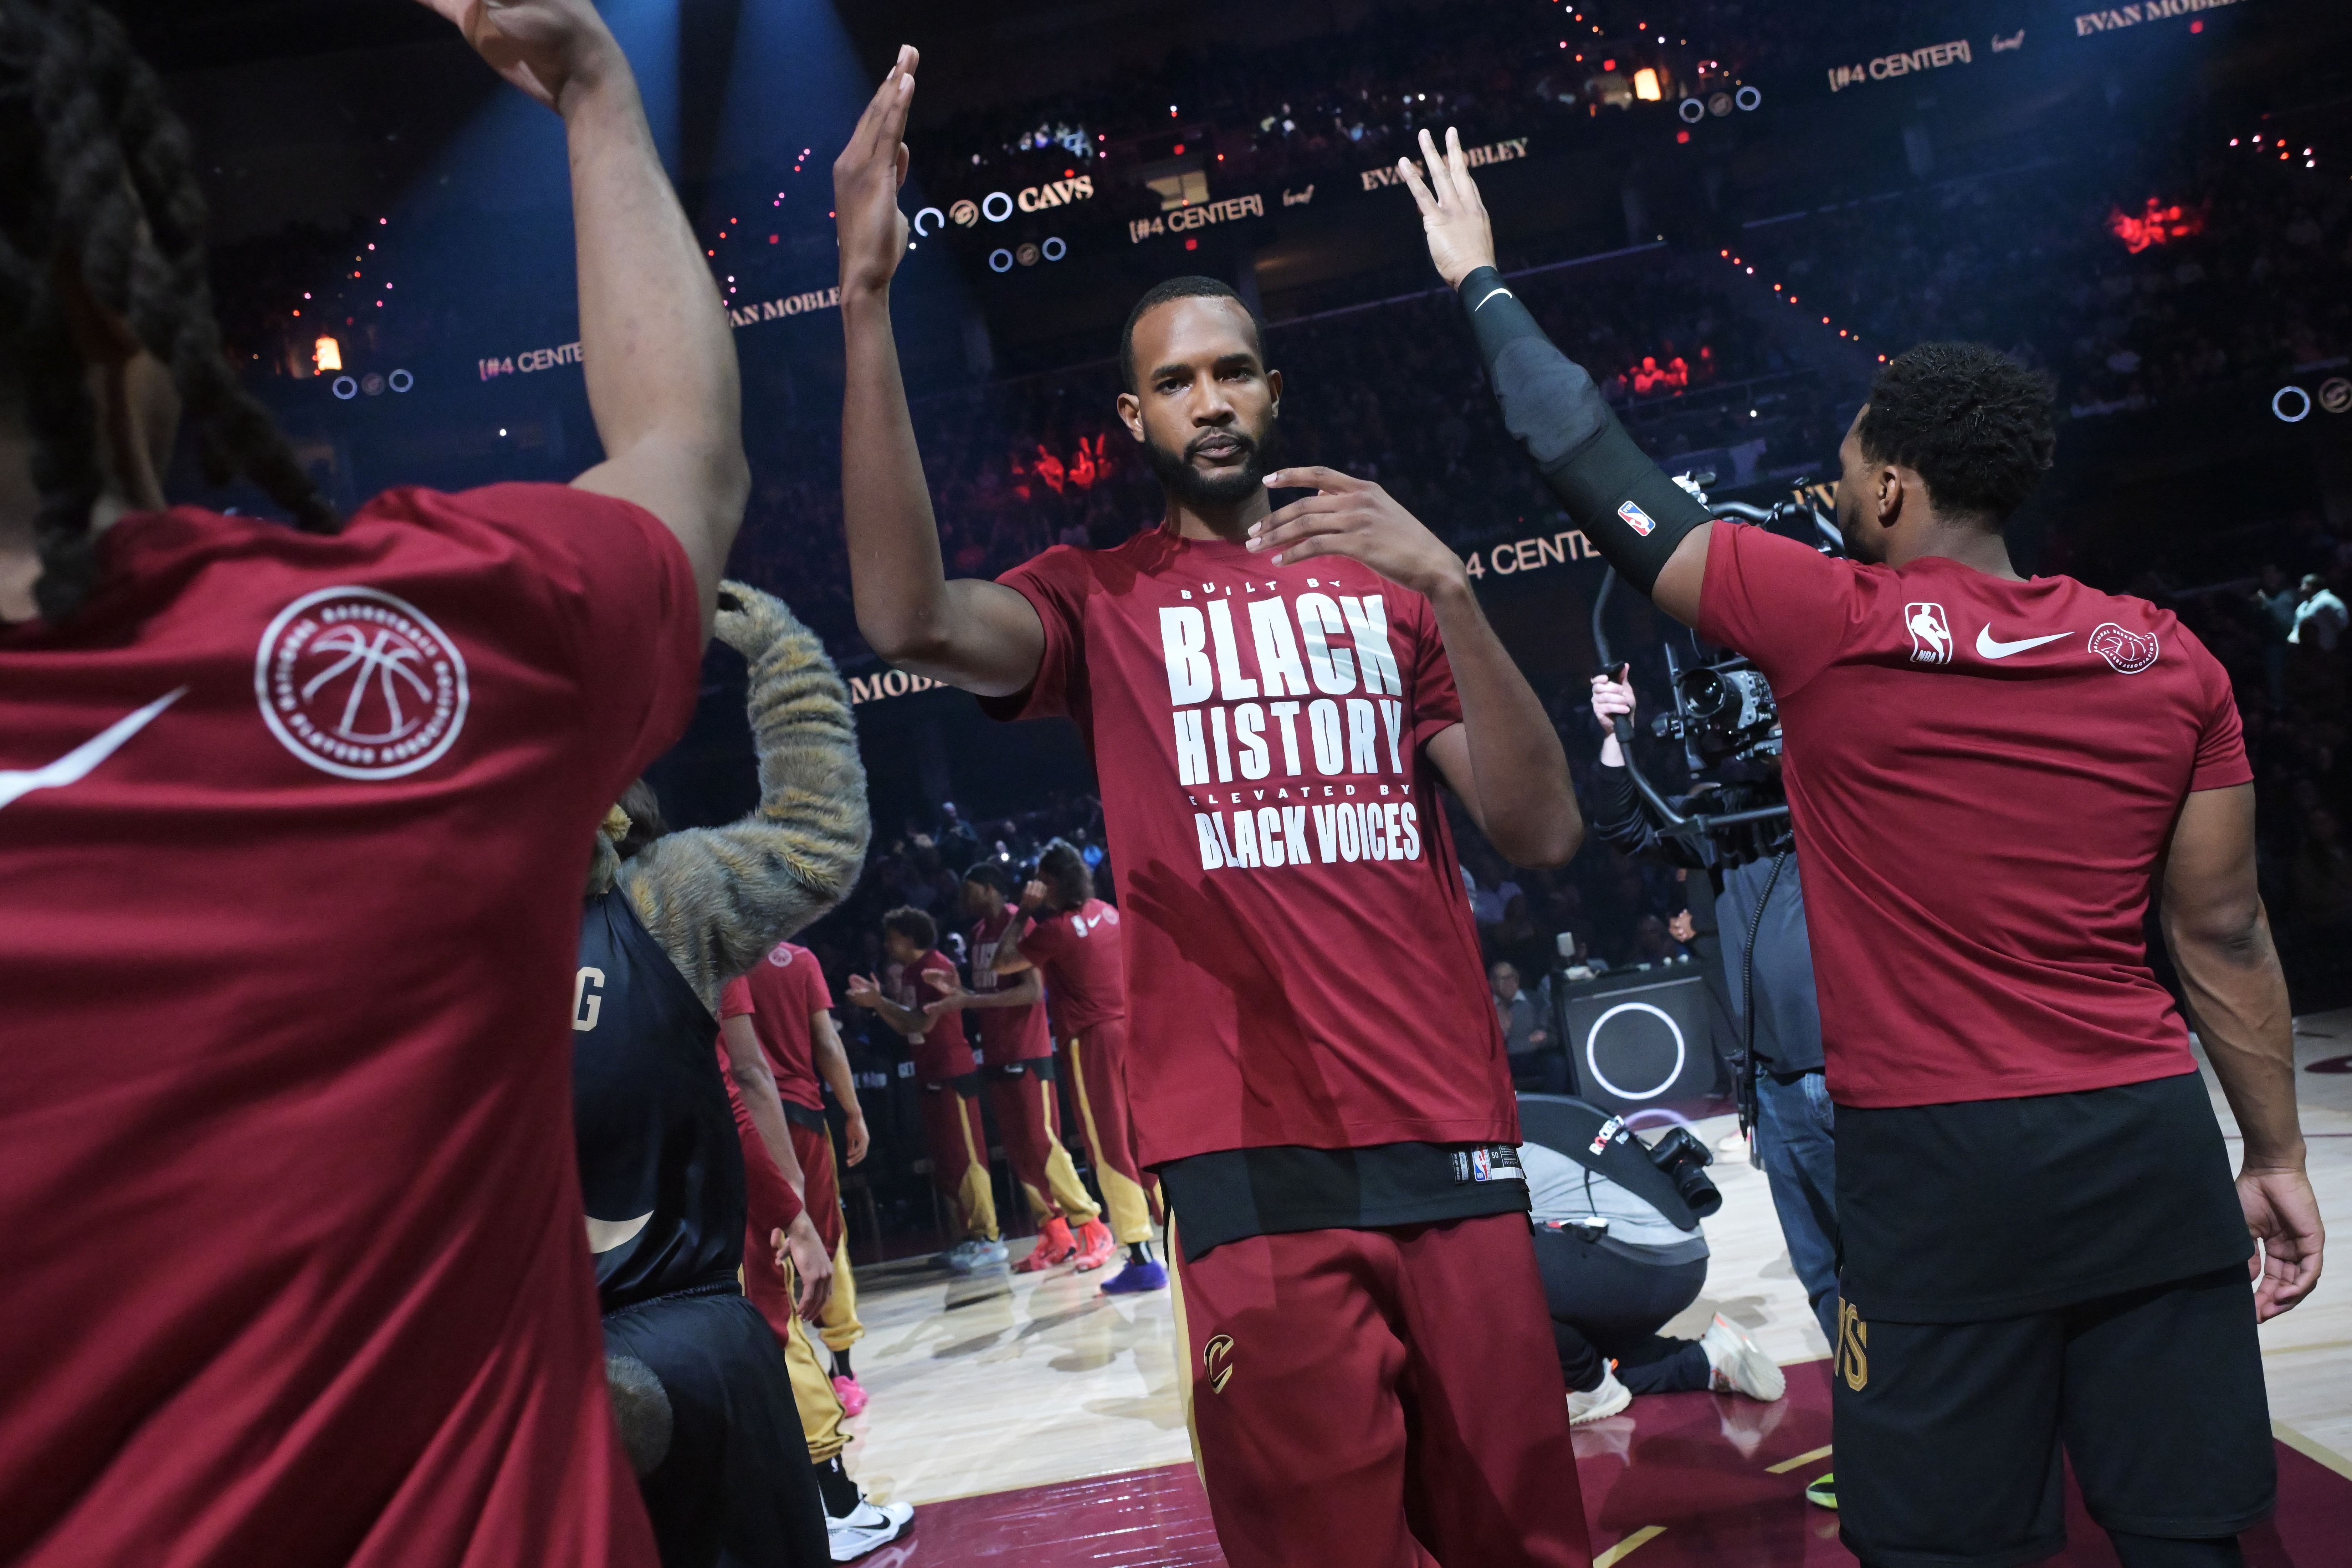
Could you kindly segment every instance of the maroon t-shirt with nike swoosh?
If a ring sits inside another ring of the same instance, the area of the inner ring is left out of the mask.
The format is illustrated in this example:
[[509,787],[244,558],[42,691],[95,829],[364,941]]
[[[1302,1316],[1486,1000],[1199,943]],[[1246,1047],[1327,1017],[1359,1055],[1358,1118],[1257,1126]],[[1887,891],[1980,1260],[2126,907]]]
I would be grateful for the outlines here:
[[561,486],[510,484],[459,494],[393,490],[328,538],[188,508],[125,519],[102,537],[103,581],[64,626],[0,626],[0,1226],[11,1247],[0,1362],[0,1560],[15,1564],[552,1563],[654,1568],[656,1547],[609,1407],[572,1125],[572,1028],[598,1000],[573,994],[584,876],[600,817],[691,714],[701,647],[697,590],[684,551],[654,516],[626,502]]
[[2005,580],[1933,556],[1896,569],[1835,559],[1757,528],[1717,522],[1711,536],[1698,630],[1754,660],[1772,684],[1785,731],[1785,779],[1801,849],[1830,1089],[1838,1103],[1873,1109],[2059,1094],[2143,1082],[2193,1071],[2184,1022],[2148,965],[2144,929],[2152,877],[2187,794],[2250,782],[2231,687],[2217,660],[2165,609],[2062,577]]

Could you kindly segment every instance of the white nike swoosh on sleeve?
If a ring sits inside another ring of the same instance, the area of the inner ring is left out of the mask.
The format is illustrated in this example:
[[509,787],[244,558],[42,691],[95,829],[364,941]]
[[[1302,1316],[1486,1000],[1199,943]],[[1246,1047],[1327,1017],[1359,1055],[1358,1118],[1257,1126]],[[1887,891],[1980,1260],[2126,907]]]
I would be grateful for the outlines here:
[[4,807],[25,795],[37,789],[63,787],[79,782],[189,689],[184,686],[131,713],[58,760],[35,770],[0,771],[0,807]]
[[2070,631],[2004,643],[1993,638],[1989,624],[1980,629],[1976,644],[1976,651],[1985,658],[1996,660],[2062,639],[2072,635]]

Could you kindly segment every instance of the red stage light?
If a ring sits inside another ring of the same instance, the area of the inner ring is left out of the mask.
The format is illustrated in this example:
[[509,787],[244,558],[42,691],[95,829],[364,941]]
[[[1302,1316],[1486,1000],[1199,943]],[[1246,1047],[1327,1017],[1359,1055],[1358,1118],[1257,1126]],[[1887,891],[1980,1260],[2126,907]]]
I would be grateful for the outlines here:
[[1676,137],[1678,144],[1687,144],[1690,140],[1690,134],[1687,129],[1677,131]]
[[1185,248],[1189,251],[1197,250],[1198,242],[1197,237],[1188,237],[1185,242]]
[[1181,142],[1176,142],[1171,149],[1172,155],[1181,156],[1185,151],[1185,145]]

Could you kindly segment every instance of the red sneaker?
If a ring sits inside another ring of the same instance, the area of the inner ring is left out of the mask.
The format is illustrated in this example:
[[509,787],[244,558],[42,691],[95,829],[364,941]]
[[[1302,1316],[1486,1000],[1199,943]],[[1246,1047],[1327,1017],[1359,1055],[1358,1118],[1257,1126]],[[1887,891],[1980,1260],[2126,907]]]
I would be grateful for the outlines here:
[[1076,1239],[1078,1250],[1075,1261],[1076,1271],[1084,1272],[1100,1268],[1109,1262],[1115,1255],[1117,1245],[1108,1228],[1098,1219],[1084,1222]]
[[868,1394],[853,1377],[835,1375],[830,1381],[845,1415],[854,1417],[863,1413],[869,1403]]
[[1042,1271],[1068,1261],[1076,1255],[1077,1247],[1065,1219],[1057,1215],[1045,1222],[1034,1248],[1024,1259],[1013,1266],[1012,1272],[1022,1273]]

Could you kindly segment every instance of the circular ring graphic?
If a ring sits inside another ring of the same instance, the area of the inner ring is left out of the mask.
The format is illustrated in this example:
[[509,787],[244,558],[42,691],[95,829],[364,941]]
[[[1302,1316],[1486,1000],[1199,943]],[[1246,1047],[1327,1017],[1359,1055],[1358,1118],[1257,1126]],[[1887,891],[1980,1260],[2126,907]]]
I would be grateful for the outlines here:
[[2352,408],[2352,381],[2337,375],[2323,383],[2318,391],[2318,403],[2324,410],[2332,414],[2342,414]]
[[361,386],[362,393],[371,397],[381,395],[385,385],[384,378],[373,371],[362,376]]
[[[2312,410],[2313,404],[2310,395],[2297,385],[2290,384],[2278,389],[2270,403],[2274,416],[2284,422],[2297,423],[2307,417]],[[2300,403],[2298,410],[2291,414],[2286,411],[2285,403],[2290,395]]]
[[1706,114],[1706,106],[1695,97],[1683,100],[1678,107],[1679,117],[1687,123],[1697,124]]
[[[1668,1014],[1653,1005],[1641,1002],[1622,1002],[1605,1010],[1588,1031],[1584,1053],[1594,1080],[1611,1094],[1623,1100],[1650,1100],[1664,1092],[1679,1077],[1686,1063],[1686,1044],[1681,1028]],[[1594,1049],[1601,1030],[1613,1016],[1629,1012],[1645,1013],[1657,1018],[1672,1034],[1675,1047],[1675,1065],[1663,1080],[1652,1089],[1639,1092],[1620,1088],[1607,1078],[1597,1061]]]
[[415,605],[387,593],[362,585],[340,585],[315,590],[289,603],[267,627],[256,650],[255,688],[264,722],[288,752],[314,769],[351,780],[386,780],[412,774],[443,757],[462,730],[470,700],[464,656],[452,639]]
[[[915,234],[919,237],[927,235],[935,229],[941,230],[946,226],[947,217],[937,206],[924,206],[915,216],[912,226]],[[923,226],[926,217],[936,220],[932,229],[928,229]]]
[[1734,100],[1730,93],[1719,90],[1710,95],[1707,103],[1708,111],[1717,117],[1727,116],[1732,111]]
[[1034,266],[1039,258],[1039,247],[1031,242],[1024,242],[1015,251],[1015,259],[1023,267]]
[[397,394],[404,394],[413,388],[415,380],[410,373],[404,369],[395,368],[387,378],[387,384],[392,391]]
[[950,218],[960,226],[971,227],[978,222],[978,207],[967,198],[956,200],[949,210]]
[[992,271],[1003,273],[1009,271],[1014,263],[1012,252],[1002,247],[991,251],[988,261]]
[[1734,99],[1741,110],[1753,110],[1761,106],[1762,95],[1759,89],[1751,85],[1744,85],[1738,89]]
[[358,395],[358,382],[349,374],[338,375],[331,384],[331,392],[340,400],[351,400]]
[[1063,258],[1066,252],[1067,247],[1064,240],[1058,237],[1050,237],[1042,243],[1041,252],[1046,261],[1057,261]]
[[[1000,191],[988,194],[982,200],[981,205],[982,214],[992,222],[1001,222],[1009,218],[1014,209],[1013,198],[1005,193]],[[996,204],[1002,203],[1002,210],[997,210]]]

